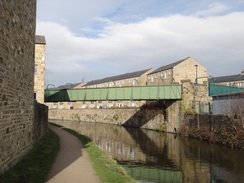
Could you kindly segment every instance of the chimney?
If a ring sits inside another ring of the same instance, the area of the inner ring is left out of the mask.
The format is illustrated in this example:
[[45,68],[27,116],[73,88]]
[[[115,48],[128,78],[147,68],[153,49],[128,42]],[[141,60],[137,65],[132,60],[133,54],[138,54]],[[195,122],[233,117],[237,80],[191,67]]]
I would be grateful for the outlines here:
[[241,72],[241,75],[244,75],[244,68]]

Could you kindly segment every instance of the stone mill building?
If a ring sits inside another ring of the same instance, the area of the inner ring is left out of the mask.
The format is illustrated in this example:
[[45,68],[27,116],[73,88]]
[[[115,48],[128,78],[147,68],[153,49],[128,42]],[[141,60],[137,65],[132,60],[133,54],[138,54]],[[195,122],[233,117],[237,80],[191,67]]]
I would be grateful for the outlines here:
[[31,149],[35,139],[35,108],[36,110],[34,99],[34,74],[35,40],[36,14],[36,0],[1,0],[0,3],[0,174],[13,166]]
[[45,75],[45,57],[46,43],[45,36],[37,35],[36,34],[35,41],[35,67],[34,74],[35,72],[34,79],[34,99],[35,99],[40,103],[44,103],[44,93]]

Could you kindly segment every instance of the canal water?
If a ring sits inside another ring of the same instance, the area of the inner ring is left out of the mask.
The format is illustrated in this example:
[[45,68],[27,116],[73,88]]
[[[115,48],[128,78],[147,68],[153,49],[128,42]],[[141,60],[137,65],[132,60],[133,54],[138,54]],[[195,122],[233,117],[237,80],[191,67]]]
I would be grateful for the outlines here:
[[171,134],[148,130],[133,128],[127,128],[120,126],[106,124],[63,121],[56,121],[55,119],[54,123],[67,127],[89,137],[108,154],[121,165],[125,168],[129,175],[141,183],[244,183],[244,151],[229,148],[218,145],[210,144],[196,140],[181,137]]

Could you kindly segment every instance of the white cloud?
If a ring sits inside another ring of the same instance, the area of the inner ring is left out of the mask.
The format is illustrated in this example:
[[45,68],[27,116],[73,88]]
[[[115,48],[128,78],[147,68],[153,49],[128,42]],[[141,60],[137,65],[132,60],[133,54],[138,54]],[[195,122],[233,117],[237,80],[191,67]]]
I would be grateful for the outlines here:
[[230,8],[226,5],[221,3],[216,2],[218,3],[212,3],[208,5],[208,9],[206,10],[200,11],[195,14],[197,16],[203,17],[212,16],[217,14],[222,13]]
[[86,81],[123,73],[130,72],[153,67],[154,68],[191,56],[209,69],[211,74],[216,75],[221,75],[239,73],[243,67],[244,49],[244,39],[243,35],[244,29],[244,13],[234,13],[223,16],[201,18],[190,16],[175,15],[175,16],[152,18],[148,18],[140,22],[136,23],[125,24],[109,22],[98,38],[76,37],[70,30],[63,26],[55,23],[40,21],[37,22],[37,34],[42,34],[46,36],[47,44],[47,52],[46,61],[49,72],[48,77],[48,82],[57,85],[64,84],[68,82],[74,83],[81,81],[84,76]]

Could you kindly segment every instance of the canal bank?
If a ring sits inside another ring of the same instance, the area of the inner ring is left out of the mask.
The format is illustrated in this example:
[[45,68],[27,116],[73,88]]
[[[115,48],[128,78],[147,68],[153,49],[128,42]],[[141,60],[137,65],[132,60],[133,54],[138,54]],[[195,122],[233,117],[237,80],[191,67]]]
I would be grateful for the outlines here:
[[119,164],[125,168],[131,177],[133,177],[140,182],[167,182],[190,183],[196,182],[200,183],[221,182],[231,183],[234,182],[242,182],[244,179],[244,164],[243,160],[244,152],[222,146],[207,143],[192,139],[184,138],[172,134],[136,128],[132,128],[115,125],[87,122],[70,121],[54,120],[55,123],[74,130],[81,134],[85,135],[92,139],[93,141]]
[[140,108],[125,108],[93,109],[49,109],[49,120],[67,120],[89,122],[103,123],[119,125],[155,130],[171,132],[175,132],[175,130],[180,128],[180,118],[179,111],[178,102],[172,101],[174,102],[160,103],[151,107],[147,105]]
[[128,175],[123,168],[119,165],[99,147],[86,135],[79,134],[76,130],[52,123],[51,128],[59,135],[60,139],[60,145],[61,147],[55,162],[49,174],[49,178],[48,183],[65,182],[89,182],[93,183],[97,182],[112,183],[116,182],[121,183],[133,183],[137,182]]
[[[173,102],[167,105],[171,107],[168,107],[163,103],[151,106],[147,106],[139,108],[126,109],[122,108],[114,109],[52,109],[49,110],[49,120],[62,120],[103,123],[126,126],[174,133],[179,133],[180,135],[192,138],[195,138],[213,143],[221,144],[241,149],[244,149],[244,130],[238,121],[239,120],[234,120],[225,115],[199,114],[188,114],[180,115],[180,113],[175,106],[180,104],[177,102]],[[167,114],[171,114],[170,116]]]
[[51,183],[70,182],[75,183],[84,182],[95,183],[99,183],[100,181],[93,168],[89,158],[85,149],[81,142],[75,137],[69,133],[53,125],[49,125],[49,128],[57,134],[59,138],[60,148],[54,163],[48,175],[46,183]]
[[239,119],[232,119],[225,115],[205,115],[195,114],[193,115],[185,115],[184,117],[183,124],[181,127],[180,131],[180,135],[201,140],[212,143],[219,144],[234,148],[237,148],[241,150],[244,150],[244,130]]

